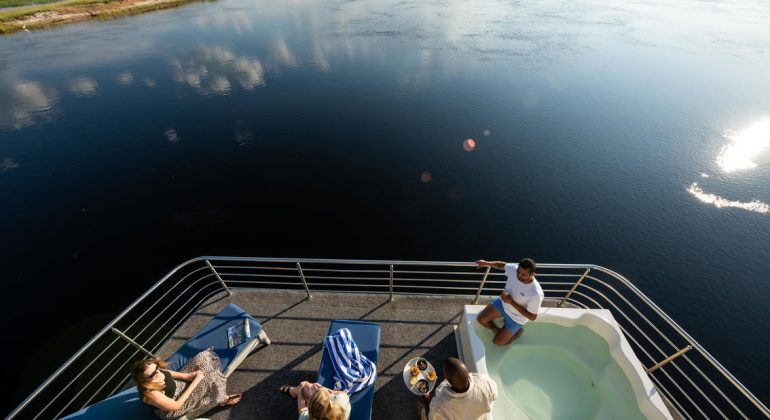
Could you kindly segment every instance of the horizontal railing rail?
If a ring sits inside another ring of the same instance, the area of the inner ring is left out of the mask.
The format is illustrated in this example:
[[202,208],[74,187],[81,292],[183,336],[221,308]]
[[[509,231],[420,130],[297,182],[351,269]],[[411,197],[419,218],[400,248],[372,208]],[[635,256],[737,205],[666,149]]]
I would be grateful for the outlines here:
[[[173,336],[174,332],[208,300],[220,294],[225,297],[233,288],[260,289],[288,289],[306,292],[309,299],[314,292],[365,293],[382,293],[391,296],[437,294],[467,296],[470,302],[485,301],[503,290],[506,278],[501,271],[476,268],[475,263],[464,262],[222,257],[199,257],[181,264],[172,270],[101,330],[45,381],[10,414],[7,418],[59,418],[112,395],[130,385],[129,368],[133,361],[145,355],[137,346],[155,354]],[[600,266],[581,264],[542,264],[538,265],[537,277],[551,305],[610,310],[649,376],[668,403],[683,418],[770,418],[769,409],[693,338],[630,281],[618,273]],[[133,343],[119,337],[116,332],[129,336]]]

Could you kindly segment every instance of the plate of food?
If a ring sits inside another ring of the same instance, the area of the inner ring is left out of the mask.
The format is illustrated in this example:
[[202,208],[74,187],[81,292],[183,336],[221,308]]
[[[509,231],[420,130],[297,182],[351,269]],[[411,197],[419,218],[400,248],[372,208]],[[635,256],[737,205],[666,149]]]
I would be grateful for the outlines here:
[[432,365],[425,359],[420,357],[412,358],[405,366],[403,372],[404,382],[411,392],[417,395],[428,393],[432,391],[435,385],[437,378],[436,372]]

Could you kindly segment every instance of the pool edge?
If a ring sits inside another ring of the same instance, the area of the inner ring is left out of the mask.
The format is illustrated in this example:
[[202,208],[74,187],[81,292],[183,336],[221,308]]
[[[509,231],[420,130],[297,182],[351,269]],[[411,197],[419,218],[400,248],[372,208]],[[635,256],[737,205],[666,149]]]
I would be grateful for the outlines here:
[[[590,329],[608,342],[610,354],[615,361],[625,374],[633,389],[638,407],[642,414],[649,419],[673,419],[656,388],[646,373],[638,359],[625,338],[610,311],[602,309],[582,309],[552,308],[541,308],[536,322],[546,322],[566,326],[583,325]],[[485,305],[465,305],[458,329],[458,352],[470,371],[488,375],[486,364],[484,344],[475,332],[476,318]],[[489,413],[486,420],[492,420],[493,416]]]

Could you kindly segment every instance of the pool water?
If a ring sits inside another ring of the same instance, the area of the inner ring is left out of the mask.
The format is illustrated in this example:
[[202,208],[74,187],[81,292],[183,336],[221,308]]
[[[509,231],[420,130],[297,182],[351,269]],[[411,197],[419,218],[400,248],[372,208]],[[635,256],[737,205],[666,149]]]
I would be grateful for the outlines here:
[[495,420],[516,419],[645,419],[636,402],[632,386],[622,370],[611,356],[607,342],[600,336],[583,325],[567,327],[545,322],[532,322],[525,327],[525,332],[513,345],[500,347],[493,344],[491,331],[477,325],[477,332],[485,345],[487,370],[498,386],[498,398],[495,403],[493,413]]

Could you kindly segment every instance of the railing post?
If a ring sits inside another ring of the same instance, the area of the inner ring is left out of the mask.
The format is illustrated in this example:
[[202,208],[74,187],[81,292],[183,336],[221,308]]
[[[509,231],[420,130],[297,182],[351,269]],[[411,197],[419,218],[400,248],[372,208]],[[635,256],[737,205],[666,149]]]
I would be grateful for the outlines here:
[[678,357],[691,350],[694,347],[691,345],[689,345],[658,363],[652,367],[646,370],[646,373],[650,374],[652,372],[669,363]]
[[117,329],[113,327],[110,329],[116,334],[127,341],[131,345],[144,353],[151,358],[158,358],[156,355],[149,351]]
[[305,289],[307,294],[308,299],[311,299],[312,297],[311,293],[310,293],[308,285],[302,269],[301,265],[298,261],[296,264],[298,270]]
[[393,292],[394,272],[394,265],[392,264],[390,265],[389,286],[389,292],[390,296],[388,300],[393,301]]
[[227,287],[225,283],[211,263],[210,264],[209,260],[205,260],[206,263],[220,283],[222,284],[229,296],[232,296],[232,294],[228,287]]
[[588,274],[590,272],[591,268],[587,268],[580,278],[577,281],[572,287],[569,291],[560,302],[559,301],[558,307],[562,307],[574,291],[578,287]]
[[487,266],[483,278],[475,296],[473,303],[475,304],[477,303],[484,286],[489,273],[491,269],[491,267]]

